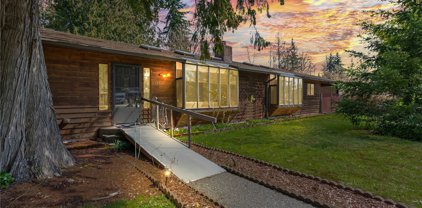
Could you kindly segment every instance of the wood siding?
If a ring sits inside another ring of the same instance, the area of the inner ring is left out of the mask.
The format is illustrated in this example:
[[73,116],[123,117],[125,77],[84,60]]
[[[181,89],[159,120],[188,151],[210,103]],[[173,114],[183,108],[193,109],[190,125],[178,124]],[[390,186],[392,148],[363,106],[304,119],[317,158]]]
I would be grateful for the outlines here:
[[254,73],[250,72],[239,71],[239,111],[236,117],[235,121],[241,121],[253,119],[259,119],[264,118],[265,114],[265,83],[269,76],[265,74]]
[[[303,88],[303,106],[301,110],[300,109],[300,114],[316,114],[320,113],[320,93],[321,85],[320,83],[309,80],[305,80],[304,78],[303,83],[304,83]],[[314,84],[314,95],[307,95],[307,83]]]
[[[88,139],[95,138],[98,128],[104,127],[112,125],[111,115],[112,101],[112,63],[134,64],[151,69],[151,96],[172,105],[176,105],[175,92],[175,62],[111,54],[50,45],[44,43],[44,52],[47,68],[50,87],[53,97],[53,103],[57,113],[57,119],[60,120],[66,118],[70,119],[70,123],[61,130],[62,135],[64,139]],[[98,87],[98,64],[109,64],[109,83],[110,109],[106,111],[98,111],[98,104],[99,91]],[[159,74],[170,73],[172,77],[166,78],[162,78]]]

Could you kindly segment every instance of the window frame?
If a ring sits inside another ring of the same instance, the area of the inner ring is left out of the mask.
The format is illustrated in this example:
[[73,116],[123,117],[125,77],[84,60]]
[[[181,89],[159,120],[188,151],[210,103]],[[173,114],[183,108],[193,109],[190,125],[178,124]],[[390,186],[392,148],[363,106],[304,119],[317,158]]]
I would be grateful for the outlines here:
[[[307,96],[315,96],[315,83],[306,83],[307,85]],[[311,91],[312,93],[309,92]]]
[[[110,67],[108,63],[99,63],[98,66],[98,111],[109,111],[111,110],[110,99]],[[104,93],[106,96],[106,102],[105,104],[101,102],[101,97]],[[101,74],[105,75],[105,81],[106,82],[102,83],[100,79]],[[105,91],[103,92],[101,88],[101,87],[105,87]],[[101,86],[103,85],[101,84],[105,84],[105,86]],[[101,71],[104,69],[105,69],[105,71]]]
[[[193,110],[200,109],[198,110],[205,109],[216,109],[239,108],[240,95],[239,88],[240,83],[239,78],[239,70],[229,67],[223,67],[211,65],[204,64],[180,62],[183,66],[182,77],[177,78],[175,80],[182,79],[183,90],[182,93],[183,101],[182,105],[183,109],[188,109]],[[196,66],[196,107],[191,108],[187,108],[186,103],[186,65],[191,65]],[[199,85],[199,66],[203,66],[207,67],[208,75],[208,107],[199,107],[199,90],[200,92]],[[217,69],[218,73],[218,106],[211,106],[211,72],[210,68]],[[221,107],[221,69],[227,70],[227,105]],[[236,76],[236,82],[237,98],[236,105],[232,105],[231,94],[232,92],[231,87],[232,71],[237,71]]]
[[[278,88],[277,86],[278,92],[278,106],[282,107],[286,107],[303,106],[303,78],[295,76],[284,75],[282,74],[278,76]],[[271,90],[271,85],[269,85],[269,86]]]

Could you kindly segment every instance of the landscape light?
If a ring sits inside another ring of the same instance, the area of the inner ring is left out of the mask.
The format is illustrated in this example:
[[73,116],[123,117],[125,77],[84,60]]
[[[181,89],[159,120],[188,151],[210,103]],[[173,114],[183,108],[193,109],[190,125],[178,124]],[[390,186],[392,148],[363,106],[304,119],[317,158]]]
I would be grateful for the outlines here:
[[171,173],[170,169],[166,169],[164,172],[165,180],[165,184],[167,185],[168,178],[170,177]]
[[166,169],[164,173],[165,177],[169,177],[171,175],[171,171],[168,169]]

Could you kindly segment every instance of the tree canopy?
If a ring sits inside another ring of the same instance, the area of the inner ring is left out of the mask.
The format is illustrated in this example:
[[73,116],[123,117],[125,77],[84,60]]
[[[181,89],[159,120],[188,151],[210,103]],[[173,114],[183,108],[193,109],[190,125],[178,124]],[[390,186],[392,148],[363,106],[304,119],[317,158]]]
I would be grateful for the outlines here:
[[362,38],[367,44],[368,53],[350,51],[352,56],[361,60],[361,64],[348,71],[349,81],[339,84],[345,96],[339,106],[339,111],[345,114],[356,124],[364,124],[380,133],[389,134],[411,139],[422,140],[422,15],[422,2],[413,0],[391,0],[397,7],[392,10],[380,10],[372,13],[372,17],[380,17],[384,20],[380,23],[366,22],[362,23],[362,28],[366,33]]
[[[309,56],[305,53],[300,53],[296,43],[292,38],[290,42],[291,43],[287,43],[281,39],[279,33],[276,37],[275,43],[271,45],[270,58],[272,62],[270,65],[276,67],[274,68],[282,69],[290,71],[309,73],[313,72],[315,70],[315,66],[312,62]],[[272,48],[276,49],[274,51],[275,55],[272,55]]]
[[323,70],[324,76],[331,79],[338,80],[342,80],[343,78],[344,69],[343,65],[342,60],[338,52],[334,55],[331,53],[327,56],[326,57],[325,64]]
[[[235,8],[229,0],[198,0],[195,4],[196,8],[193,17],[193,26],[186,20],[185,13],[180,11],[185,5],[179,0],[82,0],[61,0],[48,3],[42,17],[42,21],[45,26],[56,30],[70,32],[76,34],[105,39],[122,41],[137,44],[147,43],[153,45],[162,45],[173,49],[188,50],[191,44],[193,51],[201,53],[201,57],[205,59],[210,58],[211,47],[215,54],[223,53],[223,39],[224,33],[236,30],[241,23],[249,23],[255,30],[251,38],[254,48],[259,50],[271,44],[264,39],[256,28],[257,20],[257,14],[265,12],[269,18],[269,0],[237,0]],[[163,31],[159,30],[159,13],[162,9],[168,11],[165,20]],[[284,0],[277,0],[280,4],[284,4]],[[191,35],[190,28],[193,31]]]
[[[235,31],[241,23],[249,23],[251,27],[255,28],[255,32],[251,38],[255,49],[260,50],[270,45],[270,42],[266,41],[260,34],[256,28],[257,20],[257,14],[265,11],[268,18],[271,17],[269,11],[269,0],[237,0],[235,8],[233,8],[230,0],[198,0],[196,3],[196,8],[194,16],[195,26],[195,30],[191,39],[195,42],[201,53],[202,58],[210,58],[210,47],[212,46],[213,52],[218,54],[223,52],[223,36],[225,32],[231,31]],[[276,0],[282,5],[284,4],[284,0]]]
[[59,31],[63,31],[90,37],[126,42],[135,44],[152,43],[156,46],[155,30],[153,26],[157,19],[157,12],[161,5],[158,1],[154,1],[118,0],[62,0],[50,2],[46,7],[42,15],[42,23],[48,28],[52,28]]

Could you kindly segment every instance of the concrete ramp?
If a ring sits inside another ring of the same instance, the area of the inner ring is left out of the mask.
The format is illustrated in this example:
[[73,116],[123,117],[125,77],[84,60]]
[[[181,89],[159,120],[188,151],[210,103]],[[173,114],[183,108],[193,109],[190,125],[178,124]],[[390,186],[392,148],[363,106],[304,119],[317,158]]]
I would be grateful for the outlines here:
[[154,158],[165,167],[171,169],[171,172],[177,176],[180,179],[187,183],[225,172],[227,172],[224,169],[212,162],[190,149],[181,143],[169,137],[169,136],[149,125],[145,125],[143,126],[137,126],[122,128],[123,132],[147,153]]

